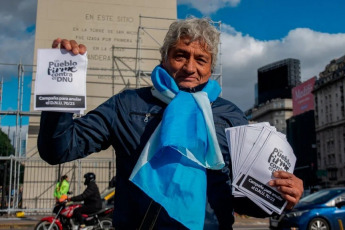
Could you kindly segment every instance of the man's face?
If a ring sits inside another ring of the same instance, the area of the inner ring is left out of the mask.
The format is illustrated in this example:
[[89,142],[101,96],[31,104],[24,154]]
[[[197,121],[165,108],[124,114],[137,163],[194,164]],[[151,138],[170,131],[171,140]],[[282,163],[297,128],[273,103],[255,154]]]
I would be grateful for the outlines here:
[[207,45],[196,41],[189,43],[189,38],[181,38],[178,42],[176,46],[171,48],[168,53],[168,57],[167,60],[163,60],[163,66],[167,71],[175,80],[179,87],[188,88],[193,88],[203,83],[207,82],[211,75],[211,66],[212,56],[207,50]]

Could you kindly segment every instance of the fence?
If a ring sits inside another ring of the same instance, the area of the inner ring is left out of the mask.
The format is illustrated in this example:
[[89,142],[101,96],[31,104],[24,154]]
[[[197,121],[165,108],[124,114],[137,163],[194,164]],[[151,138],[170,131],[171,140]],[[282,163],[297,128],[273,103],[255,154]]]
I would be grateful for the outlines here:
[[56,184],[62,175],[68,175],[70,184],[70,190],[73,194],[72,195],[77,195],[83,192],[85,188],[83,184],[84,180],[83,175],[88,172],[94,172],[96,175],[96,182],[101,192],[107,189],[110,181],[115,174],[115,157],[111,158],[88,158],[77,160],[59,165],[51,166],[39,158],[28,158],[9,156],[11,157],[0,157],[1,165],[4,165],[3,169],[2,180],[3,181],[1,197],[1,213],[11,214],[20,211],[24,211],[27,213],[41,214],[51,212],[55,202],[53,195]]

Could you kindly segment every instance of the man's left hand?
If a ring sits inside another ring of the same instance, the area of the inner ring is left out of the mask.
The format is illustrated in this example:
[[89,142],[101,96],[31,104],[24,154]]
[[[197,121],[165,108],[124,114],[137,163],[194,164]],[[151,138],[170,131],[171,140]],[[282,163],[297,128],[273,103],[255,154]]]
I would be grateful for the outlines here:
[[268,185],[275,187],[280,191],[282,196],[288,203],[286,206],[286,209],[291,210],[297,204],[300,199],[302,195],[304,190],[303,185],[303,181],[297,177],[293,174],[283,171],[276,171],[272,174],[276,179],[271,180]]

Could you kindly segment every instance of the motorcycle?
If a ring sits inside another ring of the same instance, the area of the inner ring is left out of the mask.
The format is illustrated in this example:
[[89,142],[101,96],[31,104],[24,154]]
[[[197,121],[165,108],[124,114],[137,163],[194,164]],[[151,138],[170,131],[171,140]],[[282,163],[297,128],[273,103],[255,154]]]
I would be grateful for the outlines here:
[[[79,225],[78,225],[73,217],[73,211],[77,208],[81,206],[81,203],[76,203],[64,201],[64,202],[59,204],[54,209],[56,213],[55,216],[51,216],[43,217],[35,227],[34,230],[75,230],[79,229]],[[89,214],[83,214],[83,218],[85,218],[84,224],[87,225],[82,229],[93,230],[108,229],[108,230],[112,229],[112,219],[110,218],[114,209],[113,207],[106,207],[95,213]]]

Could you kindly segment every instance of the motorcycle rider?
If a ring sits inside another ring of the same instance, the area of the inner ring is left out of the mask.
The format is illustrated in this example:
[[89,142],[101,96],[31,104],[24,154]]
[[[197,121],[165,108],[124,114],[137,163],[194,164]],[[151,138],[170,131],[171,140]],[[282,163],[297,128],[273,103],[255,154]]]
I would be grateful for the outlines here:
[[98,211],[102,208],[102,202],[100,194],[99,189],[95,181],[96,180],[96,176],[93,172],[89,172],[84,175],[85,180],[83,184],[87,186],[83,193],[79,195],[72,197],[67,200],[72,201],[84,201],[84,204],[80,207],[74,210],[73,215],[80,225],[81,229],[85,227],[84,220],[82,216],[82,214],[89,214],[94,213]]

